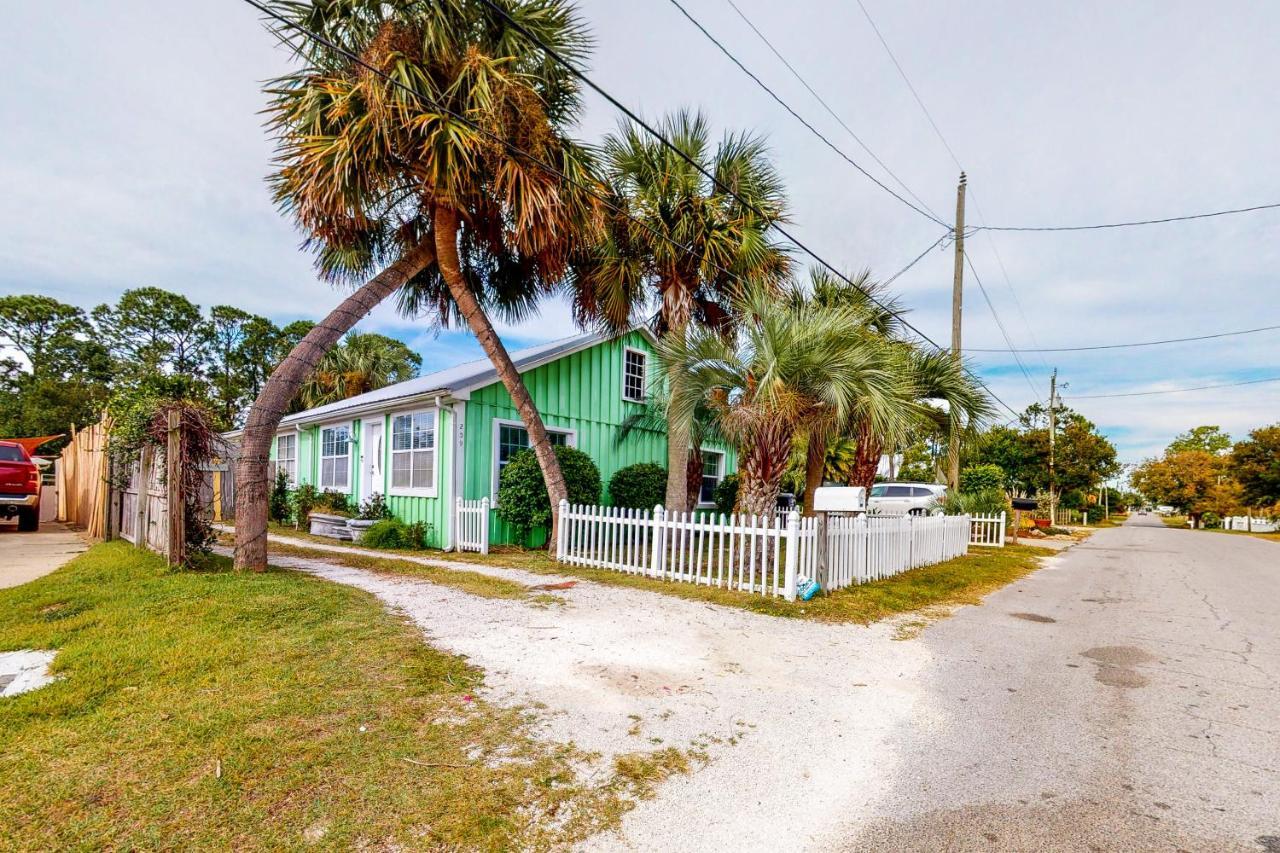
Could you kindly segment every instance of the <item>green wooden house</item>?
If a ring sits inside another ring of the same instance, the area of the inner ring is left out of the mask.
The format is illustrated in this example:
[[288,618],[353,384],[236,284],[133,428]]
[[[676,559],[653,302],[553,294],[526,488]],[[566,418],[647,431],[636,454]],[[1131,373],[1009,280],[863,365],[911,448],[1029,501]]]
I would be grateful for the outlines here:
[[[450,550],[455,542],[453,510],[457,499],[495,501],[499,472],[513,453],[528,446],[528,437],[511,399],[487,358],[453,367],[283,418],[271,452],[276,469],[286,471],[294,482],[346,493],[354,506],[376,492],[384,495],[392,512],[403,521],[429,523],[434,546]],[[620,442],[620,424],[643,405],[653,367],[653,339],[646,329],[636,329],[618,337],[584,334],[511,353],[554,441],[587,452],[600,469],[603,486],[602,502],[608,503],[607,483],[616,470],[639,461],[666,465],[666,433],[636,429]],[[717,482],[736,469],[732,448],[710,445],[704,448],[705,470],[702,498],[708,507]],[[514,543],[514,532],[490,511],[490,543]]]

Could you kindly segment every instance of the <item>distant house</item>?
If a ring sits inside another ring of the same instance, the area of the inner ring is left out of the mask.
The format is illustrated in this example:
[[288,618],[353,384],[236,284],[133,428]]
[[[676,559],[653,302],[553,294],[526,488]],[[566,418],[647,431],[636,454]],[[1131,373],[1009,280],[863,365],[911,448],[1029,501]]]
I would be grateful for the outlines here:
[[[480,359],[283,418],[272,448],[272,461],[294,481],[347,494],[354,505],[375,493],[383,493],[392,512],[406,522],[425,522],[432,526],[434,546],[452,548],[455,498],[496,500],[499,473],[513,453],[528,446],[528,436],[512,401],[488,359]],[[618,337],[584,334],[511,353],[554,441],[588,452],[601,471],[603,502],[608,502],[607,484],[614,471],[637,462],[666,463],[666,434],[638,429],[619,442],[621,423],[643,405],[653,368],[653,340],[647,330],[637,329]],[[716,483],[736,467],[731,448],[708,445],[704,450],[706,474],[703,493],[708,505]],[[490,537],[494,545],[515,542],[514,531],[491,515]]]

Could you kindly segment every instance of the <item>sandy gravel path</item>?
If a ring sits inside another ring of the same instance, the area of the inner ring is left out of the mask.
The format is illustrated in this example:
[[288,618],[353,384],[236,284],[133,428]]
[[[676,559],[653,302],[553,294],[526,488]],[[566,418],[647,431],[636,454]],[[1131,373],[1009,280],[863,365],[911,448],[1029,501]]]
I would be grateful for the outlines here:
[[[647,592],[582,582],[557,595],[563,606],[535,607],[524,601],[486,599],[416,579],[391,577],[318,559],[277,556],[271,562],[365,589],[409,616],[435,646],[463,655],[485,670],[490,700],[522,705],[545,704],[542,735],[606,755],[669,747],[705,749],[710,761],[688,775],[673,778],[626,816],[620,833],[596,837],[588,850],[662,850],[685,849],[792,850],[809,848],[857,816],[884,790],[896,760],[888,739],[917,713],[920,687],[915,677],[929,661],[923,643],[893,641],[893,626],[825,625],[772,617]],[[530,576],[535,583],[547,583],[547,575]]]

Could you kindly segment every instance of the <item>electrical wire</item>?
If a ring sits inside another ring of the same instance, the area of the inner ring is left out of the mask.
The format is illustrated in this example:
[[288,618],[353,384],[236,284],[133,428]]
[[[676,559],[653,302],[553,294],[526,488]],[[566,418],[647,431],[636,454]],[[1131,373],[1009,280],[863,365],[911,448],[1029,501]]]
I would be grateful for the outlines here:
[[1212,384],[1173,389],[1105,394],[1083,395],[1068,395],[1072,400],[1087,399],[1098,399],[1149,396],[1197,391],[1221,388],[1236,387],[1280,381],[1280,376],[1229,383]]
[[[857,0],[859,7],[882,47],[952,161],[963,174],[965,170],[958,157],[915,87],[862,0]],[[988,232],[987,239],[1019,316],[1034,346],[1038,348],[1038,341],[994,239]],[[972,187],[967,187],[973,198],[974,207],[980,221],[985,224],[986,218],[976,192]],[[1042,355],[1039,359],[1047,374],[1050,370]],[[996,313],[988,298],[988,302],[994,317]],[[983,229],[979,227],[974,229],[971,234]]]
[[[863,290],[853,281],[801,241],[756,205],[740,195],[629,108],[554,49],[546,44],[492,0],[479,0],[507,21],[510,26],[602,97],[665,147],[710,181],[721,191],[767,222],[769,226],[828,271],[851,286]],[[893,310],[868,293],[871,302],[896,317],[906,327],[937,349],[944,348],[904,318],[900,312]],[[938,223],[950,228],[948,223]]]
[[852,159],[795,110],[746,66],[714,36],[676,0],[668,1],[729,59],[744,73],[749,77],[775,101],[833,151],[863,175],[906,206],[939,225],[950,227],[948,223],[912,203],[889,187]]
[[827,102],[786,58],[733,0],[725,0],[744,23],[753,31],[775,56],[825,110],[872,159],[914,200],[929,213],[938,218],[936,212],[925,202],[895,173],[881,159],[834,110]]
[[1096,230],[1153,225],[1195,220],[1276,209],[1280,209],[1280,202],[1194,214],[1143,220],[1125,221],[1112,223],[1085,225],[1051,226],[978,226],[977,230],[1012,232],[1056,232]]
[[[1032,350],[1024,349],[1020,352],[1032,352],[1053,353],[1093,351],[1145,347],[1207,340],[1279,330],[1280,324],[1250,329],[1190,337],[1129,343],[1036,349]],[[965,348],[964,352],[985,353],[1000,353],[1011,352],[1007,349],[991,348]]]
[[1038,393],[1030,374],[1022,360],[1019,351],[1013,346],[1007,331],[996,310],[974,265],[968,253],[964,253],[963,257],[977,283],[987,305],[997,326],[1009,347],[1019,368],[1027,382],[1032,392],[1033,398],[1040,402]]

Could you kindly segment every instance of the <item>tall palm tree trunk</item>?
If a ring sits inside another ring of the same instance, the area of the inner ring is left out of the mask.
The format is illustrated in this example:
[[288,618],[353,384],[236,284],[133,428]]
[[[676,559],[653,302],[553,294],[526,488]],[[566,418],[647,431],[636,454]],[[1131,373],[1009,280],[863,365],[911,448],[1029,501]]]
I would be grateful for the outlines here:
[[465,282],[457,249],[459,218],[455,209],[437,204],[433,209],[437,262],[441,273],[459,310],[492,363],[501,381],[511,397],[529,436],[530,447],[534,452],[543,475],[552,509],[552,521],[548,547],[554,549],[557,535],[559,504],[568,497],[564,477],[540,414],[519,373],[487,315]]
[[811,517],[817,514],[813,507],[815,490],[823,485],[826,465],[827,443],[827,435],[819,429],[814,429],[808,434],[806,453],[805,486],[803,515]]
[[696,508],[700,501],[704,464],[704,458],[700,447],[691,446],[688,455],[688,460],[686,468],[686,507],[690,509]]
[[865,487],[869,492],[874,483],[883,449],[883,440],[874,434],[867,422],[859,425],[856,437],[857,441],[856,452],[851,485]]
[[776,424],[767,424],[756,430],[750,442],[739,450],[741,480],[736,508],[741,513],[769,516],[775,514],[783,476],[789,459],[792,437],[790,431]]
[[272,373],[251,407],[241,439],[239,460],[236,464],[236,538],[234,568],[263,572],[267,566],[268,472],[270,449],[280,422],[300,388],[327,352],[353,327],[379,304],[434,261],[435,251],[430,240],[425,239],[346,298],[305,336]]

